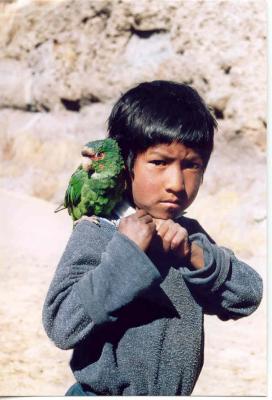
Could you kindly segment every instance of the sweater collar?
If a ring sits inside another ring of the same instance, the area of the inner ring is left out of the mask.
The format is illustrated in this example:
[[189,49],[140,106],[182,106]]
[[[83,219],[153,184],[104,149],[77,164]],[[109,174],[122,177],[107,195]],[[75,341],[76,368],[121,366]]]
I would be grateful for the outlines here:
[[131,205],[128,201],[124,200],[117,204],[117,205],[114,210],[114,214],[118,217],[118,219],[129,216],[135,213],[136,210]]
[[[124,217],[130,216],[136,212],[135,208],[131,206],[131,204],[126,200],[122,200],[122,201],[118,203],[113,212],[116,218],[119,220]],[[175,220],[177,220],[187,212],[185,211],[183,211],[180,215],[175,218]]]

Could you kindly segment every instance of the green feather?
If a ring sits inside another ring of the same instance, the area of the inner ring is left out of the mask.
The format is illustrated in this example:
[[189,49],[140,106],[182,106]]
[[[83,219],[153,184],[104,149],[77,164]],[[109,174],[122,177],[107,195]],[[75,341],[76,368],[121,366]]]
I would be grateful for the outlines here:
[[121,201],[125,186],[125,166],[120,149],[117,143],[114,139],[108,138],[106,139],[89,142],[83,147],[97,155],[92,158],[90,170],[86,171],[81,164],[71,177],[66,191],[64,200],[63,207],[67,209],[73,220],[76,221],[84,215],[108,216],[119,201]]

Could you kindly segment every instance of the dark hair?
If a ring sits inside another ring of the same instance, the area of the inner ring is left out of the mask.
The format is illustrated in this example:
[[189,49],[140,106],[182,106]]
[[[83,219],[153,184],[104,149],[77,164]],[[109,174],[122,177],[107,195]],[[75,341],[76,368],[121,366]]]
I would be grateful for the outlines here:
[[186,146],[197,150],[202,158],[206,168],[213,148],[213,142],[214,130],[217,126],[216,120],[209,109],[195,89],[186,84],[169,81],[158,80],[156,81],[142,83],[123,94],[114,106],[108,120],[108,131],[109,137],[115,138],[119,144],[130,172],[132,170],[133,164],[136,156],[151,146],[162,143],[171,143],[174,141],[180,142]]

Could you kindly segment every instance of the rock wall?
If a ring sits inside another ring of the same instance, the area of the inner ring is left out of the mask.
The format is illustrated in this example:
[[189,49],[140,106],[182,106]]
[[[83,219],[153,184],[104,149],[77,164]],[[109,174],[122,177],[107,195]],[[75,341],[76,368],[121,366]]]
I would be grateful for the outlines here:
[[[5,289],[2,296],[3,328],[6,332],[3,350],[4,363],[2,393],[8,395],[62,394],[73,381],[67,366],[66,353],[57,354],[57,349],[48,341],[39,323],[41,305],[55,267],[51,255],[61,252],[59,243],[69,236],[71,223],[60,228],[62,218],[69,218],[66,214],[53,215],[53,205],[39,200],[23,200],[22,192],[57,204],[61,202],[70,176],[78,163],[80,147],[87,141],[106,136],[106,124],[112,105],[125,90],[144,80],[167,79],[187,82],[196,88],[214,110],[219,126],[214,150],[198,197],[188,211],[189,216],[196,217],[218,243],[234,250],[238,256],[251,265],[265,278],[266,268],[266,55],[267,4],[264,0],[76,0],[0,0],[0,186],[16,193],[2,196],[2,224],[5,228],[4,239],[6,260],[2,272]],[[262,306],[253,316],[241,321],[223,323],[213,318],[206,318],[205,327],[207,342],[204,368],[194,391],[194,395],[264,395],[266,390],[265,357],[265,294]],[[19,320],[21,334],[11,335],[17,330],[13,328]],[[35,368],[38,353],[42,355],[42,362]],[[28,315],[29,304],[33,305],[34,314]],[[9,297],[15,306],[11,311]],[[14,296],[14,286],[19,288]]]
[[23,192],[55,202],[61,202],[69,177],[78,163],[80,146],[88,140],[105,136],[107,119],[112,105],[123,91],[143,80],[168,79],[187,82],[196,88],[214,110],[219,123],[215,152],[211,160],[202,190],[203,195],[212,205],[220,194],[223,199],[222,207],[229,206],[229,196],[237,197],[237,209],[246,203],[252,218],[264,219],[266,118],[266,2],[262,0],[216,0],[147,0],[51,0],[10,0],[0,2],[1,21],[0,28],[0,142],[2,151],[0,161],[0,182],[4,188]]

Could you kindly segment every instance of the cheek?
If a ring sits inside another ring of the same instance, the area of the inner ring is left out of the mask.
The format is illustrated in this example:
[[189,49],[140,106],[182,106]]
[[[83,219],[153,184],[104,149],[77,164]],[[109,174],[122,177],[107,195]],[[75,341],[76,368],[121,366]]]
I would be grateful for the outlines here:
[[152,202],[152,198],[154,198],[154,196],[158,191],[158,186],[156,181],[149,176],[151,175],[146,172],[147,173],[142,173],[133,179],[132,180],[132,195],[135,202],[140,204]]
[[146,193],[150,192],[151,189],[152,191],[153,186],[152,182],[149,178],[148,176],[142,175],[141,177],[136,179],[132,180],[132,188],[133,194],[138,195],[145,196]]
[[190,177],[192,178],[188,180],[188,193],[190,197],[194,200],[195,196],[196,197],[199,190],[200,186],[202,182],[202,176],[196,176],[194,177]]

